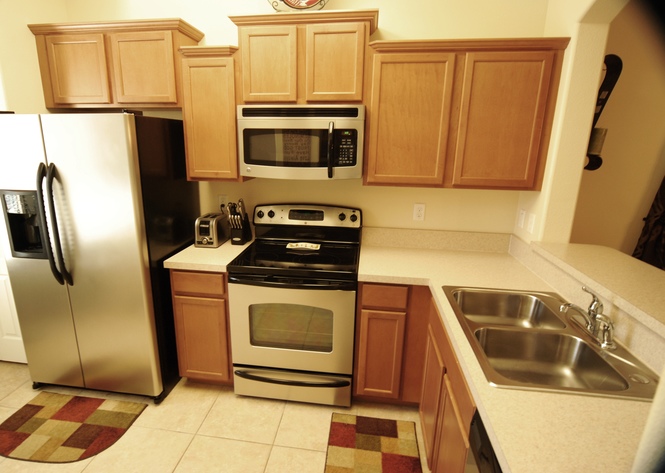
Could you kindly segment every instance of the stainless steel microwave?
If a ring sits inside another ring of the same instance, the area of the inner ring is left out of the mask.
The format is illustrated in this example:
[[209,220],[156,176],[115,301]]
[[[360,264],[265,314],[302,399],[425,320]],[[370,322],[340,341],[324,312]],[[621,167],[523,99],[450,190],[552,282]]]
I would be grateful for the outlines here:
[[364,105],[239,105],[237,109],[239,162],[241,175],[253,177],[302,180],[349,179],[362,178],[365,114]]

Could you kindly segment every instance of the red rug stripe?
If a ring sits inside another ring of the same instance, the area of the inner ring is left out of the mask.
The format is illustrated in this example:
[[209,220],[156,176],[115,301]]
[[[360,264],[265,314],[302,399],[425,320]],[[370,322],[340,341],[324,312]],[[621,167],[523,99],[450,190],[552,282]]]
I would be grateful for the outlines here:
[[387,453],[382,453],[382,473],[421,473],[422,471],[419,458],[410,457],[402,455]]
[[86,457],[94,455],[104,450],[109,446],[115,443],[124,433],[125,429],[110,427],[103,427],[103,431],[99,435],[90,445],[86,450],[82,456]]
[[0,430],[0,455],[7,456],[16,448],[27,438],[31,435],[17,432],[4,431]]
[[356,444],[356,435],[355,426],[351,424],[337,423],[333,422],[330,429],[329,444],[335,446],[350,448],[355,448]]
[[52,418],[56,420],[61,420],[75,422],[84,422],[104,401],[104,399],[100,399],[84,397],[75,397],[62,407]]

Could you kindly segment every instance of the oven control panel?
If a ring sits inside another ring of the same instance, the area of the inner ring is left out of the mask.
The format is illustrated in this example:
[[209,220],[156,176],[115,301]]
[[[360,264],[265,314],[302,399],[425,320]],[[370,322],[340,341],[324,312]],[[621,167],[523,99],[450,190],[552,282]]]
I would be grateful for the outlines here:
[[265,204],[255,206],[253,221],[255,225],[267,224],[268,225],[296,225],[300,226],[304,225],[349,228],[361,228],[362,224],[361,209],[344,207],[314,204]]

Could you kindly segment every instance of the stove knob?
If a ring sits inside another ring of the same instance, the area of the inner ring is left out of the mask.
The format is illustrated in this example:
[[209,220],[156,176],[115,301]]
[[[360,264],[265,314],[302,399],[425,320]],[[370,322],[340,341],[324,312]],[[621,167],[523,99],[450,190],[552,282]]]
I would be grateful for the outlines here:
[[271,209],[268,213],[268,217],[272,219],[275,215],[275,212],[272,210]]
[[358,220],[358,216],[356,214],[352,214],[350,217],[351,222],[355,222],[354,223]]
[[257,217],[261,219],[262,218],[263,218],[265,214],[264,213],[262,210],[259,210],[257,213]]
[[338,217],[340,221],[342,221],[346,220],[346,215],[344,213],[340,213]]

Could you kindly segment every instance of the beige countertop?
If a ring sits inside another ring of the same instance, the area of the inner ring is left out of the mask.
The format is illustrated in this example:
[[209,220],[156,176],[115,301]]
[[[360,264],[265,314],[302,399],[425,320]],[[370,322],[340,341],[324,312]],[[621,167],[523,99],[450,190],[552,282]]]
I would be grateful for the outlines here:
[[[522,264],[527,258],[518,258],[492,244],[478,246],[483,251],[473,251],[473,247],[459,251],[437,241],[428,243],[431,249],[381,246],[383,238],[374,238],[378,234],[364,229],[359,269],[359,281],[403,284],[426,285],[430,287],[491,440],[504,471],[517,473],[578,471],[593,472],[629,472],[652,404],[646,402],[568,394],[495,388],[489,385],[441,287],[445,285],[460,285],[560,292],[538,275],[532,264]],[[225,271],[228,263],[248,245],[234,246],[227,243],[216,249],[187,248],[165,262],[166,268],[207,271]],[[564,255],[559,258],[555,252],[565,252],[563,247],[531,249],[526,245],[530,257],[539,250],[557,262],[557,271],[569,264]],[[578,261],[571,268],[583,263],[583,248],[573,252]],[[485,239],[504,244],[503,236],[497,239],[490,235]],[[649,318],[645,311],[640,317]]]
[[229,263],[245,249],[249,246],[251,242],[241,245],[234,245],[229,240],[217,248],[202,248],[192,245],[186,248],[182,251],[165,260],[164,264],[165,268],[198,271],[221,272],[226,272],[226,265]]
[[571,394],[503,389],[490,386],[441,287],[445,285],[461,285],[530,290],[557,291],[509,254],[483,252],[394,248],[363,245],[359,271],[359,281],[429,285],[491,440],[504,471],[517,473],[582,471],[589,472],[629,472],[648,416],[651,403]]

